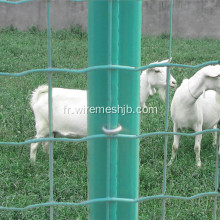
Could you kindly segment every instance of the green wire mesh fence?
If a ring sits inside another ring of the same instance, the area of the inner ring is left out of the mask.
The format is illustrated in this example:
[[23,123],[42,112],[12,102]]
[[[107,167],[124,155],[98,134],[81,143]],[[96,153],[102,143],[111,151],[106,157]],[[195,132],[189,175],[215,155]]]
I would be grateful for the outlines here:
[[[138,203],[150,200],[157,199],[162,200],[162,219],[165,219],[166,199],[173,199],[190,200],[208,196],[214,197],[214,210],[213,219],[217,220],[217,200],[220,195],[218,192],[219,178],[219,162],[218,147],[216,150],[216,169],[215,176],[214,191],[210,192],[200,193],[189,197],[166,195],[166,189],[167,151],[168,136],[172,136],[175,134],[185,136],[197,136],[195,135],[211,132],[219,132],[219,129],[210,129],[200,132],[190,133],[168,132],[168,125],[169,103],[169,83],[167,83],[166,98],[165,130],[160,132],[155,132],[138,135],[117,134],[115,135],[98,134],[76,139],[66,138],[53,138],[52,111],[52,72],[66,72],[72,74],[84,74],[84,73],[96,70],[109,70],[109,76],[112,70],[122,70],[131,71],[135,73],[148,68],[159,66],[167,66],[167,82],[169,82],[170,74],[170,67],[193,68],[200,68],[209,65],[218,63],[218,61],[212,61],[199,64],[194,66],[170,63],[154,64],[137,67],[117,65],[102,65],[94,66],[82,69],[67,69],[53,68],[52,65],[51,27],[50,20],[50,0],[47,0],[47,22],[48,54],[48,68],[42,69],[34,69],[16,73],[10,73],[0,72],[0,76],[22,77],[26,75],[35,73],[35,74],[43,72],[48,74],[49,94],[49,137],[45,138],[28,140],[23,142],[0,142],[0,145],[9,145],[20,146],[32,143],[49,141],[50,145],[49,169],[50,171],[50,199],[48,203],[42,203],[30,205],[22,208],[10,207],[5,207],[1,206],[0,210],[17,211],[21,211],[46,206],[50,207],[50,218],[53,219],[53,210],[55,206],[77,206],[88,205],[96,203],[122,202],[127,203]],[[66,142],[80,142],[103,138],[110,139],[139,139],[157,135],[161,135],[165,136],[164,155],[163,180],[162,194],[158,195],[142,197],[136,199],[122,198],[115,198],[111,197],[91,199],[89,200],[77,203],[69,202],[55,202],[53,198],[54,193],[53,190],[53,142],[57,141]],[[172,21],[173,1],[170,0],[170,25],[169,56],[169,60],[171,60],[172,34]],[[5,4],[20,4],[30,2],[35,0],[8,1],[0,0],[0,3]],[[110,19],[112,16],[111,10],[113,0],[108,0],[109,7],[108,15]],[[109,22],[109,35],[111,35],[112,24]],[[109,37],[109,43],[111,47],[112,42],[111,37]],[[71,1],[82,1],[80,0],[68,0]]]

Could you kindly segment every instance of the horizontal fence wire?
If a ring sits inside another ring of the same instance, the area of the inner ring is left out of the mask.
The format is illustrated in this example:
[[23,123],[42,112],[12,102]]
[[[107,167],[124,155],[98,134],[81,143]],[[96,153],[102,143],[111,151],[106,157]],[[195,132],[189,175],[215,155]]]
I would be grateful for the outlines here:
[[[165,199],[191,200],[206,197],[214,197],[214,214],[213,219],[217,219],[217,198],[220,197],[220,193],[218,193],[219,177],[219,157],[218,150],[220,139],[218,141],[218,146],[216,149],[216,162],[215,185],[215,190],[212,192],[199,193],[189,197],[166,195],[166,175],[167,139],[168,135],[195,136],[201,134],[220,131],[219,129],[209,129],[198,132],[191,133],[173,132],[167,131],[168,127],[168,112],[169,108],[167,100],[166,105],[166,124],[165,131],[155,132],[138,135],[132,135],[120,134],[114,135],[98,134],[76,139],[70,138],[54,138],[51,134],[49,138],[32,139],[21,142],[0,142],[0,145],[5,145],[20,146],[37,142],[50,142],[50,177],[53,177],[53,165],[52,160],[53,142],[57,141],[68,142],[79,142],[88,141],[100,138],[117,139],[122,138],[135,139],[139,139],[157,135],[165,135],[165,151],[164,160],[165,158],[164,166],[163,193],[160,195],[141,197],[137,199],[117,198],[110,197],[102,198],[98,198],[76,203],[72,202],[53,202],[53,178],[50,181],[50,202],[34,204],[22,208],[14,207],[6,207],[0,206],[0,210],[19,211],[48,206],[51,211],[51,219],[53,219],[53,206],[81,206],[96,203],[121,202],[134,203],[138,203],[151,200],[159,199],[163,200],[163,206],[162,219],[165,219]],[[0,72],[0,76],[19,77],[34,73],[45,73],[49,74],[49,90],[51,90],[50,97],[52,96],[52,72],[64,72],[78,74],[82,74],[91,71],[104,69],[113,70],[124,70],[137,72],[142,71],[148,68],[167,66],[168,68],[168,80],[170,75],[169,70],[170,67],[188,68],[200,68],[209,65],[218,64],[218,61],[211,61],[196,65],[189,65],[170,63],[151,64],[144,66],[136,67],[117,65],[104,65],[94,66],[82,69],[76,69],[54,68],[52,67],[51,48],[51,38],[50,15],[50,0],[47,0],[48,6],[47,16],[48,22],[48,68],[42,69],[33,69],[17,73]],[[172,0],[171,0],[170,7],[170,33],[169,56],[169,60],[171,59],[172,31]],[[16,5],[24,3],[38,1],[36,0],[28,0],[12,1],[0,0],[0,3],[12,4]],[[51,116],[52,106],[52,102],[49,102],[50,114]],[[71,2],[80,2],[85,0],[68,0]],[[169,87],[167,84],[167,98],[169,94]],[[52,133],[52,123],[50,126],[50,130]]]
[[27,206],[22,208],[10,207],[0,207],[0,211],[1,210],[22,211],[30,209],[48,206],[78,206],[89,205],[95,203],[117,202],[138,203],[155,199],[167,199],[184,200],[186,201],[200,198],[205,197],[218,197],[220,196],[219,193],[215,192],[208,192],[204,193],[200,193],[192,196],[186,197],[182,196],[162,195],[158,195],[143,197],[138,198],[138,199],[118,198],[112,198],[114,197],[108,198],[101,198],[93,199],[81,202],[76,203],[72,202],[52,202],[35,204]]
[[[40,0],[20,0],[16,1],[6,0],[0,0],[0,3],[3,3],[16,5],[30,2],[35,2]],[[77,2],[92,1],[102,1],[100,0],[68,0],[68,1],[73,2]],[[120,0],[116,0],[118,1]],[[127,0],[129,1],[131,0]]]
[[126,66],[120,65],[101,65],[90,67],[85,68],[81,69],[76,69],[56,68],[52,68],[38,69],[34,69],[21,72],[17,73],[14,73],[0,72],[0,76],[8,76],[19,77],[30,74],[35,73],[39,73],[58,72],[63,72],[68,73],[81,74],[86,73],[91,71],[100,70],[107,70],[105,69],[112,70],[124,70],[138,72],[138,71],[142,71],[149,68],[160,67],[173,67],[188,68],[192,68],[192,69],[204,67],[210,65],[218,64],[220,62],[217,60],[215,61],[210,61],[195,65],[187,65],[181,64],[169,63],[151,64],[139,67]]
[[159,135],[159,136],[164,135],[172,135],[189,136],[193,137],[197,135],[202,134],[213,132],[220,132],[220,129],[216,128],[217,129],[209,129],[198,132],[191,133],[177,132],[164,132],[166,131],[156,132],[146,133],[139,135],[131,135],[125,134],[109,135],[103,134],[91,135],[86,137],[78,138],[53,138],[55,137],[47,138],[43,138],[27,140],[23,142],[0,142],[0,145],[23,146],[21,145],[24,145],[39,142],[46,142],[50,141],[57,142],[81,142],[88,141],[96,139],[101,139],[105,138],[116,139],[114,138],[121,139],[125,138],[128,139],[139,139],[147,137]]
[[[24,0],[16,1],[4,0],[0,0],[0,3],[5,3],[12,4],[16,5],[24,3],[33,2],[40,1],[38,0]],[[92,1],[97,2],[104,1],[102,0],[69,0],[67,1],[74,2],[85,2]],[[129,2],[133,1],[131,2],[138,1],[149,1],[147,0],[112,0],[115,2],[123,1]],[[56,0],[52,0],[54,1]]]

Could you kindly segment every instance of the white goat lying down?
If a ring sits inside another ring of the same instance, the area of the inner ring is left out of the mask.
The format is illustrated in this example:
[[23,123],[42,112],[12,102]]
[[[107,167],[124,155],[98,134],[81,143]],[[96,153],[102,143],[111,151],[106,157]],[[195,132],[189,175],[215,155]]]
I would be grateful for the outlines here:
[[[87,90],[81,90],[58,88],[52,88],[53,110],[53,132],[58,134],[62,136],[72,137],[81,136],[87,136],[87,110]],[[33,111],[35,118],[35,122],[36,134],[35,138],[42,138],[48,136],[49,132],[48,109],[48,85],[44,85],[38,87],[33,93],[31,99],[31,107]],[[153,95],[158,88],[162,97],[166,96],[162,94],[165,93],[166,83],[166,75],[167,67],[156,67],[154,68],[148,69],[142,72],[141,76],[140,85],[140,93],[141,107],[144,107],[147,99],[149,95]],[[30,158],[33,163],[36,159],[37,149],[40,143],[32,143],[30,150]],[[176,81],[170,74],[170,87],[172,88],[176,87]],[[48,142],[43,142],[43,148],[45,152],[49,153]],[[168,60],[165,60],[160,63],[168,62]]]
[[[197,132],[207,129],[216,128],[218,122],[220,118],[220,65],[216,65],[214,66],[209,66],[205,67],[200,70],[193,76],[189,79],[184,80],[181,85],[176,91],[173,98],[171,105],[171,114],[173,121],[173,131],[175,132],[179,131],[183,128],[188,128],[192,129]],[[196,156],[196,162],[198,167],[201,167],[200,152],[201,145],[202,135],[196,135],[195,138],[195,143],[194,148]],[[180,135],[174,135],[174,140],[172,148],[172,155],[168,165],[172,164],[176,156],[179,144]],[[215,133],[214,144],[216,144],[216,135]]]

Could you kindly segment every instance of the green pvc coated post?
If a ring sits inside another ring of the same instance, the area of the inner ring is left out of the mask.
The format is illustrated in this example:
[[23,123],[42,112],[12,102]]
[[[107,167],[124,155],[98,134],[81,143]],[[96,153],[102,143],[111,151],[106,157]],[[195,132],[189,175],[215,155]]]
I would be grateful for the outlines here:
[[[89,66],[112,64],[117,64],[118,52],[118,2],[107,1],[89,1],[89,19],[88,23],[89,43]],[[92,140],[88,142],[88,179],[89,183],[88,187],[89,195],[89,199],[112,197],[117,197],[117,140],[109,138],[110,139],[96,140]],[[117,70],[97,70],[88,73],[88,106],[92,108],[100,107],[103,108],[117,106],[118,78]],[[103,125],[109,129],[118,127],[118,118],[117,114],[105,113],[97,113],[95,114],[89,113],[88,118],[88,135],[98,134],[103,133],[102,129]],[[97,203],[90,205],[90,211],[89,218],[93,220],[116,219],[117,207],[117,203]]]
[[[119,64],[122,65],[138,67],[141,62],[141,19],[142,1],[133,0],[129,1],[123,0],[120,4],[120,19],[119,24],[120,30],[119,37],[120,35],[119,44]],[[123,198],[130,198],[134,199],[138,198],[139,186],[139,140],[119,139],[118,148],[118,197]],[[131,72],[122,70],[124,71],[119,71],[119,106],[131,107],[133,112],[129,113],[129,109],[125,115],[119,115],[119,122],[123,128],[123,134],[129,134],[138,135],[139,131],[140,115],[135,111],[140,105],[140,72]],[[138,203],[118,203],[118,219],[123,220],[131,220],[138,219]]]
[[[141,2],[137,1],[104,1],[89,1],[88,25],[89,41],[89,66],[112,64],[117,64],[135,66],[140,65]],[[138,195],[138,189],[139,141],[135,140],[118,140],[115,138],[107,139],[95,139],[88,141],[88,183],[89,199],[104,198],[108,197],[131,198],[137,199]],[[115,107],[119,104],[120,107],[129,106],[135,109],[139,106],[140,76],[139,72],[134,72],[111,70],[97,70],[88,73],[88,105],[90,108],[101,107]],[[96,114],[88,113],[88,135],[98,134],[102,133],[102,127],[104,124],[108,128],[116,128],[118,123],[122,125],[124,134],[139,134],[139,113],[123,115],[111,114],[112,115],[102,113]],[[95,203],[90,205],[89,219],[94,220],[112,219],[111,220],[137,219],[138,208],[138,204],[108,202],[106,203]]]

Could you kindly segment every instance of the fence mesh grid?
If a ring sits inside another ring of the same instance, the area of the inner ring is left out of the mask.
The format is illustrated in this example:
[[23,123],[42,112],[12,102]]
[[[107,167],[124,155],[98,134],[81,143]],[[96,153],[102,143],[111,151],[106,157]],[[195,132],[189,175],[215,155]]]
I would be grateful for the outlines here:
[[[167,68],[167,82],[169,82],[170,74],[170,67],[193,68],[200,68],[209,65],[218,63],[218,61],[211,61],[192,66],[188,65],[169,63],[152,64],[144,66],[137,67],[117,65],[104,65],[94,66],[82,69],[53,68],[52,65],[51,26],[50,19],[50,0],[45,0],[47,3],[47,21],[48,55],[48,68],[42,69],[33,69],[17,73],[12,73],[0,72],[0,76],[4,76],[21,77],[29,74],[43,72],[48,74],[49,96],[48,94],[49,104],[49,137],[47,138],[34,139],[21,142],[0,142],[0,145],[9,145],[20,146],[33,143],[49,141],[50,145],[49,167],[50,177],[50,199],[48,203],[43,203],[33,204],[22,208],[12,207],[6,207],[0,206],[0,210],[17,211],[21,211],[46,206],[50,207],[50,219],[53,219],[53,210],[54,206],[77,206],[88,205],[94,203],[122,202],[129,203],[139,203],[145,201],[156,199],[162,199],[162,219],[165,219],[166,199],[171,199],[190,200],[208,196],[214,197],[214,204],[213,219],[217,220],[217,200],[220,195],[218,192],[219,178],[219,156],[218,151],[220,139],[218,134],[218,142],[216,150],[216,166],[214,184],[214,191],[196,194],[190,197],[167,195],[166,192],[166,181],[167,159],[167,150],[168,136],[176,135],[187,136],[194,136],[201,134],[212,132],[219,132],[219,129],[209,129],[193,133],[169,132],[168,129],[169,101],[169,83],[167,83],[166,98],[165,130],[160,132],[155,132],[138,135],[131,135],[119,134],[112,136],[104,134],[98,134],[76,139],[68,138],[53,138],[52,111],[52,72],[65,72],[75,74],[83,74],[90,71],[103,69],[107,69],[109,70],[108,74],[110,75],[112,70],[124,70],[137,72],[148,68],[166,66]],[[140,197],[136,199],[120,198],[112,198],[110,197],[93,199],[77,203],[71,202],[54,202],[53,197],[53,142],[57,141],[66,142],[81,142],[101,138],[116,138],[139,139],[157,135],[161,135],[165,136],[164,153],[163,181],[162,190],[162,194],[152,196]],[[173,0],[170,0],[170,23],[169,56],[169,60],[171,60],[172,34],[173,6]],[[12,1],[0,0],[0,3],[7,4],[21,4],[37,0],[28,0]],[[108,8],[109,6],[108,16],[111,21],[112,15],[111,10],[113,2],[112,0],[108,0]],[[111,22],[109,22],[109,39],[112,39],[111,26]],[[85,0],[68,0],[72,2],[79,2]],[[110,40],[109,48],[111,48],[112,41]],[[111,87],[110,84],[108,90]]]

